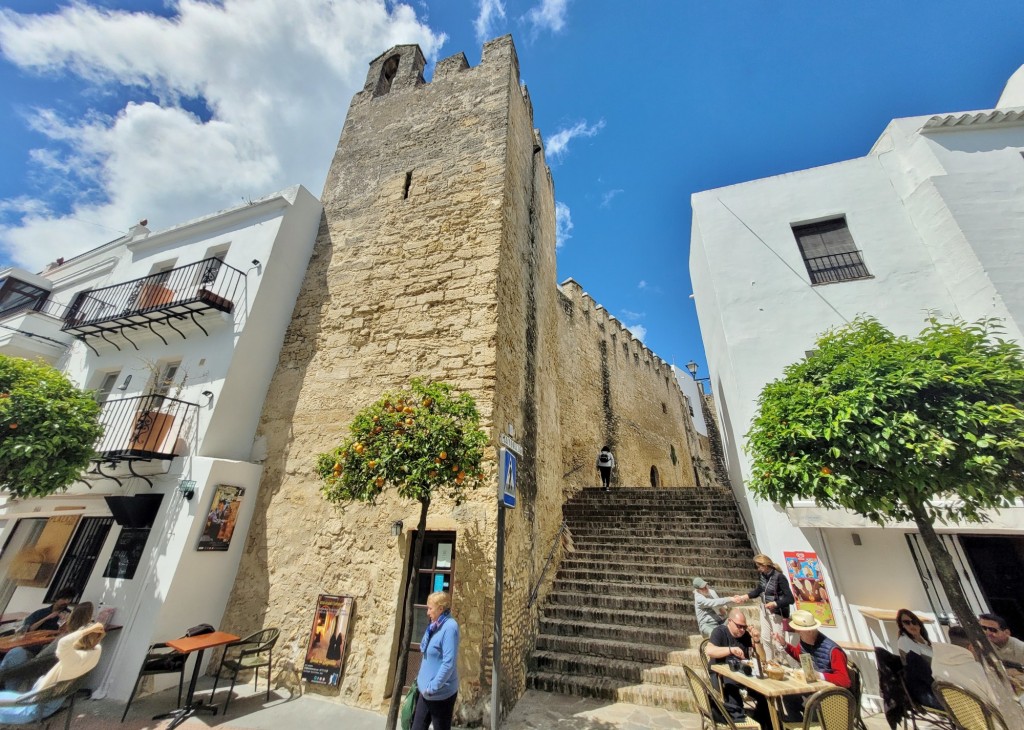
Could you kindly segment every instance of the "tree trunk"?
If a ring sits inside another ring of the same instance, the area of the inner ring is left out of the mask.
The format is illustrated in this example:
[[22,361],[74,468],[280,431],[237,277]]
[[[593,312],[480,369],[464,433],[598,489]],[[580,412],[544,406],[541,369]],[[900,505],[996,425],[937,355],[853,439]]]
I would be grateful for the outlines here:
[[1004,666],[995,654],[988,639],[979,624],[965,597],[953,560],[936,534],[932,521],[923,507],[911,507],[915,522],[935,566],[941,584],[953,610],[973,645],[992,686],[998,703],[997,709],[1010,727],[1024,728],[1024,709],[1016,700],[1013,689]]
[[404,697],[404,683],[408,662],[408,650],[412,637],[413,615],[416,584],[416,570],[421,560],[427,516],[430,500],[429,496],[421,499],[421,509],[412,556],[409,562],[406,577],[405,607],[403,613],[403,620],[390,705],[385,727],[385,730],[395,730],[402,701]]

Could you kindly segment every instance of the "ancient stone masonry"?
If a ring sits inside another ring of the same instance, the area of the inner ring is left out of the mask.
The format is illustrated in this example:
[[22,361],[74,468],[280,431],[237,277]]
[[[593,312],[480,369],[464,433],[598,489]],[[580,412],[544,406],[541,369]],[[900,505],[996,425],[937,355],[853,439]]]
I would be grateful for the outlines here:
[[[352,100],[323,193],[324,216],[260,422],[268,450],[256,510],[223,628],[243,635],[269,625],[282,629],[274,666],[275,682],[298,684],[318,593],[354,595],[356,606],[340,688],[305,687],[357,706],[382,710],[392,694],[404,576],[420,505],[387,493],[375,505],[329,506],[321,497],[313,468],[315,456],[339,443],[354,412],[417,375],[450,382],[475,396],[494,447],[486,465],[491,484],[474,492],[460,506],[438,498],[431,503],[427,530],[455,533],[452,575],[453,612],[461,626],[459,717],[462,723],[481,722],[489,713],[497,514],[495,467],[499,434],[508,433],[525,448],[519,467],[519,507],[506,517],[501,698],[506,711],[526,688],[526,665],[539,625],[538,603],[528,600],[535,588],[542,601],[553,581],[540,578],[559,533],[566,494],[594,481],[596,450],[608,440],[616,448],[621,480],[649,485],[653,468],[660,486],[694,486],[691,454],[701,447],[670,369],[573,284],[556,285],[554,187],[510,36],[485,43],[480,64],[471,68],[462,53],[436,63],[430,83],[424,80],[425,60],[417,46],[396,46],[371,62],[365,86]],[[407,533],[394,539],[389,527],[402,519]]]

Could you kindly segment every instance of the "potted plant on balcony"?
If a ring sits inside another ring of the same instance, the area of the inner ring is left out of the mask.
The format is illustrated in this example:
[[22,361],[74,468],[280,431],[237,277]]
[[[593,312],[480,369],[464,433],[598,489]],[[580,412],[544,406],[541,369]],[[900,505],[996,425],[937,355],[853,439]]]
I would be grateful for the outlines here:
[[167,279],[163,277],[157,277],[150,281],[144,281],[140,287],[136,302],[136,306],[139,310],[155,308],[169,303],[173,301],[175,292],[166,286]]
[[142,361],[151,374],[149,394],[140,401],[140,406],[134,418],[129,447],[131,451],[165,454],[173,450],[174,444],[167,444],[168,439],[178,431],[173,428],[178,415],[177,400],[189,377],[189,373],[178,365],[164,365],[143,359]]

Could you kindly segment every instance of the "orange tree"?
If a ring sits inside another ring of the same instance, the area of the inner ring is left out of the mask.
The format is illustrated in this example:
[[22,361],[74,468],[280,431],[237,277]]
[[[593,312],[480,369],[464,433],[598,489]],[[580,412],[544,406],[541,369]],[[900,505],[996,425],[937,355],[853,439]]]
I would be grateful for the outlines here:
[[953,561],[935,531],[934,523],[985,522],[985,510],[1007,507],[1024,494],[1024,362],[1019,345],[999,339],[999,324],[993,320],[943,323],[932,317],[918,338],[896,336],[876,320],[864,317],[821,336],[809,357],[786,368],[782,378],[766,385],[759,397],[759,411],[747,436],[747,449],[753,460],[748,486],[754,494],[788,507],[796,499],[812,499],[823,507],[848,509],[882,525],[889,521],[914,522],[935,565],[943,589],[999,693],[1001,713],[1014,727],[1024,727],[1024,713],[1014,700],[1004,666],[996,658],[965,597]]
[[88,466],[95,441],[102,433],[102,427],[98,422],[100,407],[90,393],[78,389],[60,372],[44,363],[0,355],[0,488],[19,498],[42,497],[66,488],[77,479]]
[[[478,486],[482,479],[481,464],[488,438],[479,425],[480,418],[473,397],[466,393],[456,394],[452,386],[446,383],[413,379],[405,390],[386,394],[356,414],[349,428],[349,436],[332,450],[318,456],[316,470],[322,481],[321,493],[331,503],[374,502],[386,489],[394,489],[401,498],[418,500],[421,507],[410,571],[420,563],[428,509],[434,494],[451,497],[457,504],[462,501],[467,490]],[[407,652],[399,651],[392,700],[386,728],[394,729],[407,663]],[[411,641],[415,581],[407,573],[405,603],[400,647],[407,647]]]

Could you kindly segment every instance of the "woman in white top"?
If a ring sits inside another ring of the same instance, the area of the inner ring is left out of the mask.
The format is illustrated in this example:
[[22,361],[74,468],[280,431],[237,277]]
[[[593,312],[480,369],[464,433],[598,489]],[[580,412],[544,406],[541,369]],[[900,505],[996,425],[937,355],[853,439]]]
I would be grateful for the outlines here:
[[896,619],[899,637],[897,643],[897,649],[905,665],[908,653],[915,653],[921,655],[929,665],[933,654],[931,641],[923,623],[910,609],[900,609],[897,613]]

